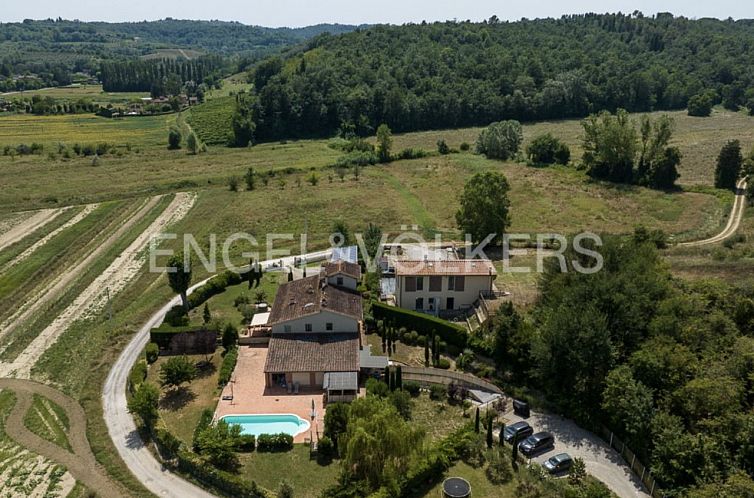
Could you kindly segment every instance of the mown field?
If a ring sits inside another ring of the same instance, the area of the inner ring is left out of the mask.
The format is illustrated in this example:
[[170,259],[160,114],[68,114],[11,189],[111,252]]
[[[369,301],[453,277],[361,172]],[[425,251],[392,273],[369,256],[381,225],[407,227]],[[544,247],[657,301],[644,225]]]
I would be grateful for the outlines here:
[[17,98],[30,98],[36,95],[44,97],[50,97],[61,100],[76,101],[80,99],[85,99],[102,105],[127,103],[131,101],[150,96],[149,92],[120,92],[116,93],[110,92],[104,92],[101,85],[92,85],[82,84],[63,87],[50,88],[20,92],[13,92],[1,95],[0,96],[10,100]]

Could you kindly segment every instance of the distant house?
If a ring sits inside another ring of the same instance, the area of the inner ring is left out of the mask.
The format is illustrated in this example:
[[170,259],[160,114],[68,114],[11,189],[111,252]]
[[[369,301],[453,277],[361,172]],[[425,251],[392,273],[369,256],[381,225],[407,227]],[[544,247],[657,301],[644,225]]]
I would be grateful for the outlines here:
[[363,317],[362,298],[355,290],[361,272],[346,262],[327,263],[320,274],[281,284],[272,307],[267,325],[272,329],[264,369],[267,388],[294,386],[313,389],[326,389],[329,397],[339,396],[345,400],[354,398],[358,390],[358,376],[360,368],[361,330]]
[[444,260],[399,260],[395,262],[395,288],[394,293],[396,305],[403,308],[439,315],[448,312],[470,308],[481,295],[488,295],[494,293],[494,282],[497,276],[496,270],[491,261],[484,259],[448,259]]

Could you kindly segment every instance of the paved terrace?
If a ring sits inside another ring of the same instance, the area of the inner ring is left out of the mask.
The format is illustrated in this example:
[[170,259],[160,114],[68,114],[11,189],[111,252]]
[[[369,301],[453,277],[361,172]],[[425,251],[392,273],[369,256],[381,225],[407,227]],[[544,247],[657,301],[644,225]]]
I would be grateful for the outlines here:
[[[284,388],[266,388],[264,369],[268,350],[266,346],[240,346],[238,360],[231,382],[224,388],[215,412],[215,419],[228,415],[261,414],[294,414],[311,423],[310,431],[297,435],[294,440],[295,443],[306,443],[318,430],[320,434],[324,431],[323,391],[302,389],[297,394],[288,394]],[[312,400],[316,408],[316,418],[312,421],[311,414]],[[221,398],[232,393],[234,397],[233,401],[225,401]]]

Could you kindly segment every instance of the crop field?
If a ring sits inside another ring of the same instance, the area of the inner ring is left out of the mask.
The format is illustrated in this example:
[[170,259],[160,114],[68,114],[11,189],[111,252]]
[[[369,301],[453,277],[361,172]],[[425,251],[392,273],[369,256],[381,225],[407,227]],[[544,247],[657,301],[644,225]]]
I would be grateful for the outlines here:
[[30,431],[51,442],[69,451],[73,451],[67,437],[67,433],[70,428],[68,417],[63,409],[52,401],[36,394],[33,397],[33,402],[31,407],[24,419],[24,424]]
[[187,111],[187,121],[200,139],[208,145],[223,145],[228,143],[232,134],[231,123],[232,114],[235,103],[235,97],[231,96],[218,96],[218,97],[210,99],[200,105],[194,106]]
[[11,410],[15,403],[15,396],[10,391],[0,391],[0,480],[2,487],[0,494],[3,498],[15,496],[25,496],[66,497],[74,487],[75,481],[62,466],[57,465],[42,457],[34,454],[20,447],[5,434],[4,425]]
[[50,88],[20,92],[12,92],[0,95],[10,100],[17,98],[30,98],[36,95],[44,97],[51,97],[58,100],[75,101],[82,99],[88,100],[92,102],[104,105],[109,104],[120,104],[127,103],[131,101],[138,100],[143,97],[149,97],[150,93],[132,92],[104,92],[101,85],[95,85],[81,84],[62,87]]
[[76,115],[37,116],[25,114],[0,117],[0,146],[9,145],[40,143],[55,151],[57,144],[72,145],[76,143],[82,144],[95,144],[104,142],[120,146],[130,145],[139,148],[167,143],[168,120],[175,118],[168,116],[150,116],[113,119],[84,114]]
[[148,54],[140,57],[145,60],[156,59],[181,59],[188,60],[199,57],[204,54],[200,51],[189,49],[169,48],[167,49],[158,49]]

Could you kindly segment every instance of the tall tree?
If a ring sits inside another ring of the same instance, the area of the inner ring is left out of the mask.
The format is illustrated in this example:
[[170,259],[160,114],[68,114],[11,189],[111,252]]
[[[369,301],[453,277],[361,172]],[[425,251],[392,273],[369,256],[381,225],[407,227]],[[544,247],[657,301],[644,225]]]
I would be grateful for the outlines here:
[[509,120],[491,124],[481,132],[477,140],[476,147],[478,153],[492,159],[506,160],[515,156],[518,151],[523,139],[521,124],[517,121],[513,120]]
[[145,426],[149,429],[153,428],[155,423],[159,416],[158,410],[158,406],[160,394],[159,389],[154,385],[147,382],[143,382],[139,386],[134,394],[128,402],[128,412],[137,415],[142,421]]
[[179,387],[182,383],[190,382],[197,376],[197,370],[195,364],[186,356],[174,356],[169,358],[166,362],[161,365],[160,370],[160,381],[162,386],[167,387]]
[[735,190],[738,179],[741,171],[743,159],[739,140],[731,140],[724,145],[719,153],[715,173],[715,187],[723,189]]
[[632,183],[634,163],[637,150],[637,137],[635,128],[625,110],[619,109],[615,115],[606,111],[599,114],[588,117],[582,124],[584,130],[583,147],[584,151],[583,161],[588,170],[589,175],[595,178],[622,183]]
[[392,136],[390,128],[385,124],[381,124],[377,130],[377,152],[380,162],[385,163],[391,161]]
[[184,257],[184,253],[178,253],[169,260],[167,267],[167,276],[170,287],[173,291],[180,295],[184,308],[188,313],[189,307],[187,293],[192,277],[191,260],[190,256]]
[[483,173],[477,173],[467,181],[460,199],[461,206],[456,214],[456,220],[459,228],[469,235],[474,243],[479,243],[489,236],[494,235],[493,241],[502,242],[502,236],[510,224],[510,202],[508,198],[509,186],[507,179],[501,173],[488,171]]

